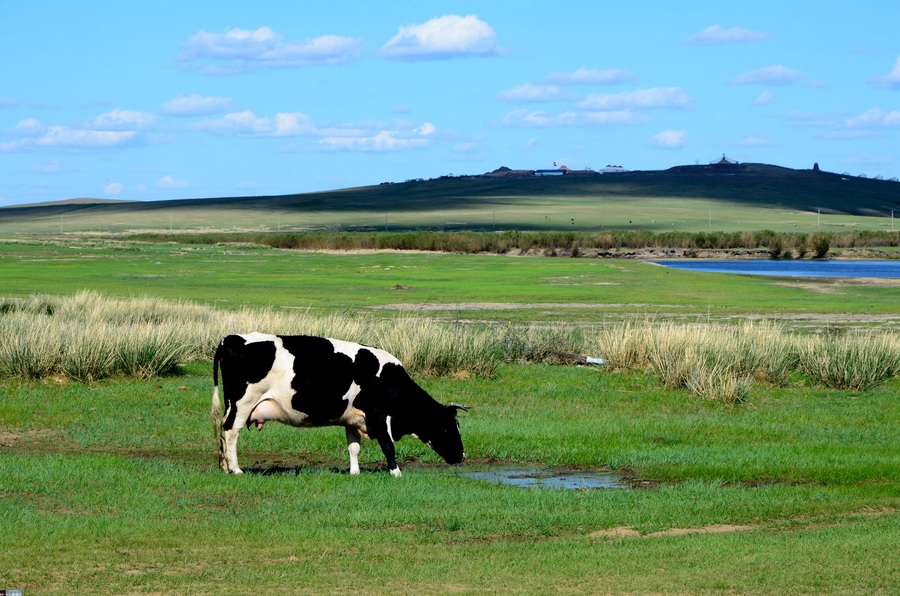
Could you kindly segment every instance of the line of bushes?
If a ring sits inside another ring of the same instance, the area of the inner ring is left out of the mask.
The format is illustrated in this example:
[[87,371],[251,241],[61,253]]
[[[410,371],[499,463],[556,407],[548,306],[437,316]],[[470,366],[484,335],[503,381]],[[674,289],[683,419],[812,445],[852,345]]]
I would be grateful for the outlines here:
[[491,377],[503,362],[539,363],[572,362],[571,354],[595,355],[605,359],[607,370],[648,370],[668,387],[684,388],[705,399],[727,403],[743,402],[756,382],[787,386],[798,377],[832,388],[862,391],[900,375],[900,336],[890,333],[794,335],[771,323],[748,323],[741,325],[677,324],[655,321],[616,324],[590,329],[561,325],[524,325],[470,326],[409,317],[394,320],[344,315],[320,316],[267,309],[220,310],[187,302],[150,298],[116,299],[85,292],[69,297],[0,298],[0,378],[42,379],[56,376],[89,383],[113,375],[143,378],[175,372],[179,364],[195,360],[211,360],[217,343],[225,334],[255,331],[284,334],[324,335],[380,347],[397,355],[414,375],[468,375]]
[[819,232],[814,233],[780,232],[765,230],[738,232],[654,232],[642,230],[613,230],[601,232],[586,232],[568,231],[524,232],[512,230],[497,232],[460,231],[450,232],[426,231],[391,232],[253,232],[249,233],[211,232],[191,234],[136,234],[128,237],[134,240],[156,242],[168,241],[189,244],[249,243],[284,249],[325,250],[413,250],[464,253],[497,253],[541,251],[545,253],[564,252],[571,255],[591,250],[648,249],[720,250],[737,249],[765,249],[772,257],[791,256],[798,258],[826,256],[831,248],[877,247],[900,246],[900,235],[886,231]]

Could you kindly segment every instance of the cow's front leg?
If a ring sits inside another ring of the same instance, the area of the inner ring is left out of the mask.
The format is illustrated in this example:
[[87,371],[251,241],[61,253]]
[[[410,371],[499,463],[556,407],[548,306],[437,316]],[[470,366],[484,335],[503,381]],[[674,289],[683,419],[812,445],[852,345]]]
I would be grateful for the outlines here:
[[401,471],[397,463],[394,441],[391,430],[391,416],[385,418],[377,421],[375,427],[369,426],[370,434],[373,434],[378,441],[385,456],[391,475],[398,479],[401,475]]
[[357,429],[349,426],[345,427],[348,446],[348,450],[350,459],[350,475],[358,475],[360,472],[358,457],[360,452],[360,444],[361,436]]

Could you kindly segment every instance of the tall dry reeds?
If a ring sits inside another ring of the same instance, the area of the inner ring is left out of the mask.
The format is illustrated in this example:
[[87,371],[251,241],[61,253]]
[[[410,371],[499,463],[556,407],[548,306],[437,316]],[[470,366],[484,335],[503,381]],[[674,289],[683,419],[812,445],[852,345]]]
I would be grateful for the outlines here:
[[468,326],[450,325],[415,318],[392,320],[346,315],[314,316],[302,311],[278,311],[262,308],[223,311],[187,302],[149,298],[117,299],[87,292],[68,297],[35,296],[22,299],[0,299],[0,376],[33,379],[57,375],[75,380],[89,382],[115,375],[145,378],[174,371],[179,364],[200,359],[211,360],[219,341],[224,335],[254,331],[266,333],[321,335],[382,347],[394,353],[412,372],[438,375],[466,373],[478,376],[491,376],[504,357],[496,341],[488,331]]
[[746,400],[755,381],[786,387],[797,374],[817,383],[839,389],[864,390],[900,375],[900,338],[895,334],[870,332],[861,334],[797,336],[770,322],[750,322],[734,325],[688,324],[651,320],[616,323],[588,330],[566,325],[529,325],[475,326],[416,318],[387,319],[346,314],[320,316],[301,311],[249,308],[232,311],[181,301],[146,298],[119,299],[86,292],[67,297],[38,296],[0,299],[0,378],[38,379],[56,375],[87,382],[114,375],[145,378],[174,371],[178,365],[194,360],[211,360],[218,343],[225,334],[255,332],[328,336],[378,346],[393,353],[415,374],[492,376],[502,362],[558,362],[561,355],[581,354],[602,357],[610,371],[649,370],[667,387],[684,389],[704,399],[734,404]]
[[895,335],[867,332],[857,335],[830,336],[823,338],[805,338],[799,342],[798,358],[800,370],[830,388],[863,391],[880,384],[886,380],[900,375],[900,339]]
[[755,380],[778,386],[788,386],[793,375],[801,373],[817,384],[840,389],[865,390],[900,375],[900,339],[894,334],[872,332],[836,337],[829,335],[797,336],[770,322],[749,322],[738,325],[679,324],[665,322],[618,323],[598,331],[587,343],[588,349],[600,354],[612,370],[651,370],[667,387],[684,388],[705,399],[729,403],[745,401]]

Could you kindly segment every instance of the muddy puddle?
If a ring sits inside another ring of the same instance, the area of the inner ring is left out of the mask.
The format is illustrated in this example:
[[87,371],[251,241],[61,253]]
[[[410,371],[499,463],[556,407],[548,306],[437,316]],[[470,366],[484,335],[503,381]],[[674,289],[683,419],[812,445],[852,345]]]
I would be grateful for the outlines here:
[[571,490],[594,489],[628,489],[630,485],[621,474],[608,471],[574,470],[560,470],[533,468],[491,468],[461,472],[460,476],[521,488],[541,488]]

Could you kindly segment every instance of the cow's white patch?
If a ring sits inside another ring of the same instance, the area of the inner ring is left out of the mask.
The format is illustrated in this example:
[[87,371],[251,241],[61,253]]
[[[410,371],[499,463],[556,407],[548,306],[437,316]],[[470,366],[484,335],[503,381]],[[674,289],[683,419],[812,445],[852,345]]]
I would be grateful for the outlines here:
[[252,332],[248,334],[239,334],[244,339],[246,343],[256,343],[264,341],[271,341],[276,343],[276,347],[281,345],[280,338],[274,335],[270,334],[265,334],[258,332]]
[[386,351],[368,346],[362,346],[356,343],[346,341],[332,338],[327,338],[332,344],[336,352],[345,354],[355,361],[357,353],[362,349],[369,351],[374,355],[379,363],[379,368],[376,374],[380,375],[384,366],[389,363],[402,366],[402,363],[394,356]]
[[392,443],[396,443],[396,442],[393,437],[391,421],[391,416],[387,416],[386,419],[386,423],[388,435]]

